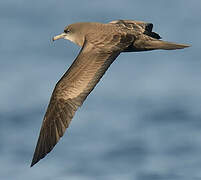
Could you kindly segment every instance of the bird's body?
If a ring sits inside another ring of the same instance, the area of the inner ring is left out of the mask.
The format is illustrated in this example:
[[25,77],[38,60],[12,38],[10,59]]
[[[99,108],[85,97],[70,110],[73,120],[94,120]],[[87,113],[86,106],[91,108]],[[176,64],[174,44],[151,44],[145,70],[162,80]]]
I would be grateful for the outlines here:
[[171,50],[174,49],[181,49],[189,46],[188,45],[172,43],[159,40],[161,38],[157,33],[152,32],[153,24],[139,21],[125,20],[116,20],[118,21],[113,21],[107,24],[86,22],[84,23],[75,23],[64,28],[64,33],[54,37],[53,40],[62,39],[60,38],[67,39],[82,47],[81,51],[73,63],[56,85],[50,100],[43,122],[31,166],[32,166],[45,156],[46,154],[50,152],[62,136],[69,125],[76,111],[82,104],[91,91],[92,91],[103,75],[111,64],[121,52],[131,52],[152,50],[159,49]]

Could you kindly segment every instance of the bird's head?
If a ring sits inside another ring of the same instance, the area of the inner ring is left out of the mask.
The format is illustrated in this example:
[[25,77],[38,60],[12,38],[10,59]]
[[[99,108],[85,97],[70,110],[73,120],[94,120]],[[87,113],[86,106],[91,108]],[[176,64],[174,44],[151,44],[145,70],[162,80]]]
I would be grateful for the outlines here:
[[69,25],[64,28],[64,32],[60,34],[53,37],[52,40],[54,41],[60,39],[64,39],[69,40],[76,44],[80,46],[83,46],[85,37],[85,32],[84,34],[85,30],[84,32],[85,23],[77,23]]

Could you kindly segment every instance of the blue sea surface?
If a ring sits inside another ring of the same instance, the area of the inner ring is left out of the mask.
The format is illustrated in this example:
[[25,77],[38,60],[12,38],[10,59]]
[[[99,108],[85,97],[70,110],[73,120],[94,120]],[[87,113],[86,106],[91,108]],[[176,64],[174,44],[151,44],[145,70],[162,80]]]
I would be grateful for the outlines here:
[[[125,0],[97,1],[87,0],[59,1],[1,0],[0,5],[0,40],[0,160],[0,180],[7,180],[95,180],[122,180],[201,180],[201,40],[200,36],[201,28],[201,1],[195,0],[171,0],[165,1]],[[74,22],[87,21],[96,21],[105,23],[117,19],[131,19],[152,22],[154,26],[154,30],[160,34],[164,40],[182,43],[191,44],[192,47],[175,51],[158,51],[134,53],[122,53],[111,66],[102,79],[77,112],[64,136],[50,153],[31,169],[30,165],[42,122],[51,94],[56,83],[71,64],[79,52],[79,47],[65,40],[61,40],[51,43],[51,37],[62,32],[65,26]]]

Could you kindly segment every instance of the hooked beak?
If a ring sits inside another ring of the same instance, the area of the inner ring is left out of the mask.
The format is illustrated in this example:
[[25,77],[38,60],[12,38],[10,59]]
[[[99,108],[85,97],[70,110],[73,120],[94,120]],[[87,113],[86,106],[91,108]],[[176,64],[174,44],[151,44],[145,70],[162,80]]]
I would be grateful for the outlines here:
[[66,33],[62,33],[58,35],[53,37],[52,40],[53,41],[64,38],[66,35]]

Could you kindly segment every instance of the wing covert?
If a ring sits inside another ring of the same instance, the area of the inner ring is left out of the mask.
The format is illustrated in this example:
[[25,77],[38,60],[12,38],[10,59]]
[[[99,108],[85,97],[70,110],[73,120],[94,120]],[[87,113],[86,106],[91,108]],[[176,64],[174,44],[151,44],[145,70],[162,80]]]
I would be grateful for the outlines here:
[[120,24],[130,29],[133,29],[138,31],[144,34],[146,34],[146,35],[156,39],[161,39],[160,35],[155,32],[152,31],[153,27],[153,24],[151,23],[147,23],[142,21],[126,20],[115,20],[117,21],[112,21],[109,23],[116,24]]

